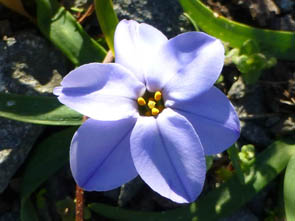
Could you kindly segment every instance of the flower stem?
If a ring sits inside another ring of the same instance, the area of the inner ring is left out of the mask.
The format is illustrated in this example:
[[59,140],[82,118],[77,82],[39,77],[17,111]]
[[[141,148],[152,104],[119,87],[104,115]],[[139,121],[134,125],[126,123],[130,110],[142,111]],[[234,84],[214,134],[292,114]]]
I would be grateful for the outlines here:
[[102,63],[111,63],[112,62],[114,58],[113,54],[111,50],[109,50]]
[[77,184],[76,186],[76,219],[74,220],[79,221],[83,221],[84,211],[83,212],[84,208],[84,193],[83,189],[81,189]]

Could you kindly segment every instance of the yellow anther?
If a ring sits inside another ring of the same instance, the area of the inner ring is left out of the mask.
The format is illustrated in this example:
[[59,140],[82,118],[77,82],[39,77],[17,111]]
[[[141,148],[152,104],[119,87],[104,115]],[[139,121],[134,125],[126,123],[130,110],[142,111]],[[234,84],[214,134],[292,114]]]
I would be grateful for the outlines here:
[[154,95],[154,99],[157,101],[160,101],[162,97],[162,93],[160,91],[156,91]]
[[156,103],[155,101],[150,99],[148,102],[148,106],[151,110],[152,109],[155,107]]
[[137,103],[141,106],[145,106],[146,104],[146,102],[144,98],[143,97],[139,97],[137,100]]
[[158,115],[160,111],[158,111],[160,110],[156,108],[152,108],[152,115],[154,116]]

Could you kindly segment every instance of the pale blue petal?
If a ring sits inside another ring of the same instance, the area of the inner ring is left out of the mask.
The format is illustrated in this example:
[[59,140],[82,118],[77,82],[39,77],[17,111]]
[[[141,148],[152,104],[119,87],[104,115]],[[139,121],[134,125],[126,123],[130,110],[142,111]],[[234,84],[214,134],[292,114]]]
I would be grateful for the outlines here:
[[206,167],[203,149],[198,137],[190,123],[183,117],[170,109],[166,109],[156,117],[139,117],[131,135],[131,153],[136,169],[143,180],[155,191],[161,195],[179,203],[189,203],[195,200],[202,190],[205,178]]
[[61,83],[62,86],[55,89],[54,92],[57,95],[60,102],[81,113],[91,118],[98,120],[116,120],[130,117],[131,116],[137,117],[138,113],[136,100],[145,90],[145,86],[132,75],[132,73],[122,66],[117,64],[111,64],[91,63],[79,67],[72,71],[65,77]]
[[155,57],[146,77],[147,87],[149,91],[163,90],[164,99],[189,99],[211,88],[214,83],[217,79],[222,69],[224,61],[224,47],[220,41],[202,32],[188,32],[179,35],[169,40],[161,49],[157,57]]
[[230,102],[228,98],[216,87],[212,87],[210,90],[191,100],[184,102],[180,100],[175,100],[172,102],[167,101],[166,105],[170,107],[184,116],[191,122],[200,138],[202,144],[206,155],[210,155],[219,153],[223,151],[229,147],[239,138],[240,134],[240,125],[238,116],[233,106]]
[[89,118],[78,130],[75,134],[72,141],[70,151],[70,165],[73,176],[78,185],[84,189],[90,191],[107,191],[118,187],[136,177],[137,175],[130,152],[130,134],[135,122],[135,119],[126,119],[112,122],[104,121],[97,121]]
[[147,24],[141,23],[137,23],[136,21],[128,20],[122,20],[118,25],[116,29],[114,39],[115,53],[115,57],[116,63],[120,64],[124,66],[135,74],[141,82],[144,82],[144,77],[147,67],[157,51],[167,40],[167,39],[160,31],[153,27]]

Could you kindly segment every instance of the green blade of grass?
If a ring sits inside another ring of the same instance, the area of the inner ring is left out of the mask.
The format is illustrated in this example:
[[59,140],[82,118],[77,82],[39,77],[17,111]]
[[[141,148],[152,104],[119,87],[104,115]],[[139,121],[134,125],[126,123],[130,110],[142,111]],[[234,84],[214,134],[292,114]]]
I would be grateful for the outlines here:
[[287,167],[284,180],[284,198],[285,210],[287,221],[294,221],[295,219],[295,188],[294,184],[295,178],[295,155],[293,155],[289,161]]
[[228,150],[227,148],[227,152],[232,162],[232,164],[235,170],[236,174],[239,179],[242,185],[244,182],[244,175],[241,168],[240,163],[239,157],[238,155],[238,151],[235,145],[232,145]]
[[66,164],[69,160],[69,149],[71,141],[73,135],[77,129],[77,127],[71,127],[57,132],[43,140],[41,143],[34,147],[33,151],[28,160],[28,163],[25,168],[23,176],[23,180],[21,188],[21,198],[28,198],[38,187],[58,170]]
[[0,93],[0,117],[4,117],[10,119],[31,123],[49,125],[78,125],[82,124],[82,115],[71,109],[61,104],[56,97],[34,96],[30,96],[11,94],[6,94]]
[[106,52],[104,48],[87,34],[82,27],[70,13],[64,8],[59,5],[56,0],[36,0],[37,6],[37,22],[40,29],[43,34],[55,44],[69,59],[74,65],[78,66],[86,63],[95,62],[100,62],[105,58]]
[[240,182],[237,174],[233,175],[230,179],[219,187],[202,196],[195,203],[172,210],[160,212],[147,212],[133,211],[107,205],[100,203],[93,203],[89,205],[90,209],[110,219],[120,219],[149,221],[152,220],[181,220],[188,221],[186,220],[202,221],[215,220],[230,215],[239,209],[250,200],[279,174],[286,166],[291,156],[295,154],[295,144],[294,140],[279,140],[270,145],[266,150],[257,156],[256,161],[252,166],[252,170],[249,174],[245,176],[245,185]]
[[279,31],[264,29],[255,28],[238,22],[232,21],[212,11],[207,7],[199,0],[179,0],[185,12],[194,23],[200,28],[207,33],[216,37],[226,42],[230,42],[230,46],[240,48],[246,40],[251,39],[257,42],[261,48],[262,52],[281,59],[291,60],[295,60],[295,33],[288,31]]
[[115,29],[118,23],[118,19],[115,12],[114,13],[113,7],[112,0],[95,0],[95,5],[96,15],[102,31],[109,47],[113,53],[114,56],[114,35]]
[[72,127],[63,130],[52,135],[47,138],[34,148],[32,153],[24,170],[22,183],[21,190],[21,221],[38,220],[35,215],[37,214],[30,197],[40,186],[45,181],[62,167],[69,161],[69,148],[72,137],[77,128],[76,127]]

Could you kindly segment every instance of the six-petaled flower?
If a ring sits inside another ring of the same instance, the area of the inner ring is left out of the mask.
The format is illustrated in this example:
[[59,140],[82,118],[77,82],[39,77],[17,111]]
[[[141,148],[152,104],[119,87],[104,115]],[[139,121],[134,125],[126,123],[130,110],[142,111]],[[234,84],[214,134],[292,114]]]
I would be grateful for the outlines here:
[[190,32],[181,34],[169,40],[159,31],[153,27],[144,23],[140,24],[134,21],[123,20],[118,24],[115,34],[115,63],[108,64],[92,63],[80,66],[68,74],[54,91],[60,102],[90,118],[78,129],[73,138],[70,150],[70,163],[73,176],[78,185],[89,191],[105,191],[118,187],[139,175],[154,191],[176,202],[185,203],[194,201],[200,193],[204,184],[206,170],[205,155],[212,155],[223,151],[235,142],[240,135],[239,121],[236,113],[231,103],[223,93],[213,85],[219,76],[223,66],[224,58],[224,47],[220,41],[204,33],[198,32]]

